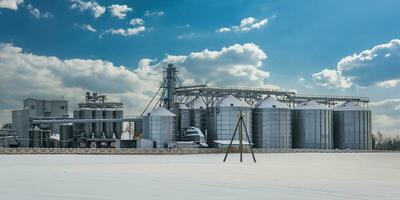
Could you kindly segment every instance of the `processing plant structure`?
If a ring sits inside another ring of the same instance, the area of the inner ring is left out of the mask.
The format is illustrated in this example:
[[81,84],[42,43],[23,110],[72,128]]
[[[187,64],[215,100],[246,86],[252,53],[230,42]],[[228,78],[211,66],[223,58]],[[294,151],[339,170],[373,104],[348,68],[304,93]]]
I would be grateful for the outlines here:
[[[250,141],[245,141],[256,148],[283,149],[299,148],[304,149],[347,149],[368,150],[372,149],[371,112],[368,108],[369,99],[365,97],[343,96],[301,95],[291,91],[260,88],[241,88],[204,85],[182,85],[182,81],[178,77],[178,69],[172,64],[168,64],[163,71],[163,79],[158,90],[148,103],[140,115],[133,117],[124,117],[123,110],[123,104],[119,102],[108,102],[106,96],[87,93],[85,97],[86,101],[77,105],[74,109],[72,118],[68,117],[68,106],[66,101],[55,101],[53,109],[52,103],[44,102],[33,106],[24,102],[24,109],[13,111],[13,122],[10,130],[14,130],[16,137],[20,139],[20,147],[46,147],[55,146],[67,148],[76,147],[112,147],[116,146],[122,148],[168,148],[209,147],[218,148],[226,146],[235,131],[239,114],[243,113],[245,125],[250,135]],[[127,140],[122,138],[124,121],[133,127],[133,136]],[[53,144],[50,135],[59,134],[58,145]],[[43,142],[42,138],[50,138],[48,143]],[[37,111],[43,107],[43,111]]]

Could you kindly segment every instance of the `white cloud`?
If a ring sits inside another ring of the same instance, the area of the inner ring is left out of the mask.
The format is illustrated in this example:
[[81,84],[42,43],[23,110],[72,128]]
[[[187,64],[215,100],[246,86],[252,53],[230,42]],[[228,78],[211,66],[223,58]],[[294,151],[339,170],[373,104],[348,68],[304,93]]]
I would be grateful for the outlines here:
[[277,87],[266,84],[266,80],[271,74],[267,71],[261,69],[262,63],[267,57],[266,53],[256,45],[252,43],[247,43],[242,45],[236,44],[229,47],[225,47],[218,51],[211,51],[207,49],[200,52],[193,52],[188,55],[180,56],[169,55],[160,63],[166,63],[170,62],[174,63],[178,66],[181,73],[183,74],[185,81],[190,82],[202,83],[207,82],[218,85],[225,86],[252,87],[272,87],[276,88]]
[[148,66],[149,59],[141,60],[137,69],[131,70],[123,66],[117,66],[110,62],[101,60],[70,59],[62,60],[56,57],[48,56],[41,56],[23,52],[21,48],[8,44],[0,44],[0,70],[3,71],[0,76],[0,110],[20,108],[22,100],[27,97],[46,98],[59,98],[64,95],[70,102],[70,108],[83,99],[84,91],[96,91],[110,95],[110,99],[124,99],[127,114],[136,114],[142,110],[149,98],[148,94],[153,93],[158,87],[161,77],[162,79],[161,70],[152,68]]
[[90,10],[95,18],[99,18],[101,16],[105,13],[105,7],[100,5],[95,1],[90,0],[92,1],[75,0],[71,0],[71,9],[77,9],[81,11],[82,12],[86,10]]
[[54,16],[52,14],[48,12],[42,13],[39,9],[34,7],[30,4],[28,4],[27,8],[30,13],[35,17],[39,19],[42,18],[50,18]]
[[351,86],[351,82],[340,74],[341,73],[335,70],[334,70],[325,69],[320,72],[316,73],[312,75],[312,78],[315,82],[318,85],[329,88],[350,88]]
[[263,62],[268,56],[257,46],[251,43],[242,45],[238,44],[215,51],[205,50],[177,56],[169,55],[161,61],[157,63],[149,59],[141,59],[136,69],[116,65],[108,61],[84,59],[68,59],[64,60],[50,56],[42,56],[24,52],[21,48],[8,44],[0,44],[0,51],[0,97],[0,114],[6,110],[20,108],[22,99],[29,97],[54,99],[63,96],[70,101],[70,108],[84,100],[84,91],[95,91],[109,95],[111,100],[121,100],[125,105],[126,115],[140,114],[154,92],[158,89],[162,76],[162,67],[171,62],[176,64],[180,72],[179,76],[186,83],[203,83],[207,80],[211,83],[224,86],[259,87],[272,87],[264,82],[269,77],[269,73],[261,68]]
[[[346,57],[340,60],[334,70],[345,79],[355,85],[363,87],[372,86],[376,85],[382,87],[393,87],[397,85],[400,78],[400,39],[394,39],[387,43],[378,45],[372,48]],[[330,82],[327,78],[326,80],[320,80],[321,82],[325,81]],[[339,84],[336,86],[347,86]]]
[[22,0],[0,0],[0,8],[2,8],[14,10],[18,10],[19,3],[20,4],[24,3],[24,1]]
[[180,40],[195,38],[193,37],[199,36],[197,34],[193,33],[189,33],[187,34],[182,34],[177,36],[177,39],[182,39]]
[[144,15],[147,17],[154,16],[163,16],[165,14],[164,11],[151,11],[147,10]]
[[398,84],[399,86],[400,80],[400,79],[395,79],[397,80],[389,80],[376,83],[377,86],[379,87],[388,88],[392,88],[397,86]]
[[246,32],[251,31],[255,29],[260,29],[260,28],[268,23],[268,18],[262,19],[263,20],[258,20],[253,17],[246,17],[248,18],[243,18],[238,26],[224,27],[217,29],[217,32],[224,32],[237,31]]
[[114,4],[108,7],[110,9],[111,15],[120,19],[124,19],[126,16],[127,12],[131,11],[134,9],[127,7],[129,6],[125,5]]
[[128,36],[132,36],[140,34],[140,33],[145,31],[147,29],[143,26],[139,26],[139,27],[123,29],[122,28],[116,29],[110,29],[105,32],[107,32],[112,34],[113,35],[121,35],[126,37]]
[[84,24],[80,27],[84,30],[86,30],[92,32],[96,32],[97,30],[89,24]]
[[134,26],[137,25],[143,25],[144,24],[144,20],[140,18],[133,18],[132,20],[131,18],[130,24]]
[[228,32],[232,30],[231,28],[223,27],[219,29],[218,28],[217,32]]

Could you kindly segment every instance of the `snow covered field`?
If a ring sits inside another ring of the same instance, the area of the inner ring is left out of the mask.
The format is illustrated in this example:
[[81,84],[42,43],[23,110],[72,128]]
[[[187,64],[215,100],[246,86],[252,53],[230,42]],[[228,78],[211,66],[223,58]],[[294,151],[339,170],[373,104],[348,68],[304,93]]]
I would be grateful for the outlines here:
[[31,200],[84,199],[141,199],[145,200],[154,199],[192,200],[197,199],[255,199],[316,199],[320,200],[333,199],[400,199],[400,153],[289,153],[287,154],[256,154],[257,164],[251,163],[251,154],[246,154],[244,163],[239,162],[238,154],[231,154],[226,164],[222,162],[224,154],[190,155],[41,155],[0,155],[0,200],[27,199]]

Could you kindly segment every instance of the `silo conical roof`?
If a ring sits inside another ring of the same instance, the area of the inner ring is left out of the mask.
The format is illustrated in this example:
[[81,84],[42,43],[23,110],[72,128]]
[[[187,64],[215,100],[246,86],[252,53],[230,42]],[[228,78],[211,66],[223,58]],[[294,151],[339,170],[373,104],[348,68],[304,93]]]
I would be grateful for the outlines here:
[[178,106],[179,109],[190,109],[183,103],[179,103]]
[[160,107],[156,108],[147,115],[149,116],[176,116],[176,115],[165,108],[163,107]]
[[205,103],[201,98],[197,97],[196,98],[189,102],[187,105],[190,109],[195,109],[206,108],[206,104]]
[[271,97],[267,97],[259,102],[256,106],[256,108],[280,108],[289,109],[290,107],[286,104],[279,101],[275,98],[270,96]]
[[328,107],[315,101],[307,101],[309,102],[302,103],[298,105],[297,105],[296,109],[298,110],[302,109],[306,109],[323,110],[328,110],[332,109]]
[[338,111],[353,110],[366,110],[366,109],[359,105],[355,102],[346,102],[336,107],[334,110]]
[[228,95],[221,100],[217,102],[216,103],[217,106],[222,107],[252,107],[246,103],[241,101],[235,97],[231,95]]

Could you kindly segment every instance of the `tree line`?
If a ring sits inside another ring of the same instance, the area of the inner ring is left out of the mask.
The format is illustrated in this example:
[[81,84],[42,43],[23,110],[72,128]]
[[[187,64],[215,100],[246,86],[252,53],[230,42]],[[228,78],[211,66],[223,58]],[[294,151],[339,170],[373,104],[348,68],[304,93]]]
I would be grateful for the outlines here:
[[372,142],[372,146],[374,150],[400,150],[400,137],[399,135],[392,137],[384,137],[381,132],[378,131],[376,134],[373,134]]

